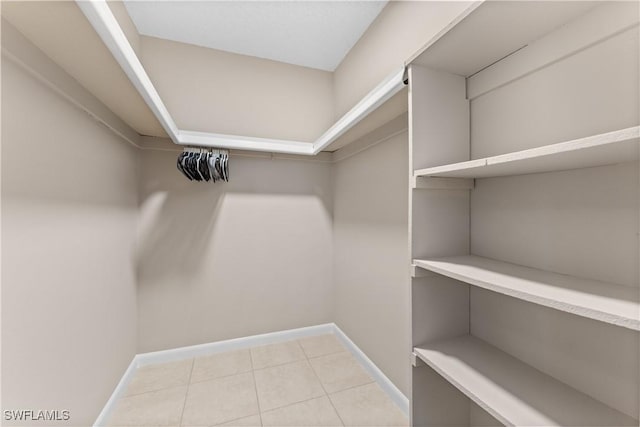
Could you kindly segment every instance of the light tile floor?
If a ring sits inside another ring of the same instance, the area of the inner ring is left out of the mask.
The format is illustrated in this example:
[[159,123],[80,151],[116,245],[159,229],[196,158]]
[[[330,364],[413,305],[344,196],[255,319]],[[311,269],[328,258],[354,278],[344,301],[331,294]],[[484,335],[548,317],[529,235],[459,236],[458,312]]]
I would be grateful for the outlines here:
[[109,426],[197,427],[226,426],[274,427],[347,426],[369,427],[378,426],[404,427],[409,425],[407,418],[333,335],[329,334],[276,344],[140,368],[118,402],[109,420]]

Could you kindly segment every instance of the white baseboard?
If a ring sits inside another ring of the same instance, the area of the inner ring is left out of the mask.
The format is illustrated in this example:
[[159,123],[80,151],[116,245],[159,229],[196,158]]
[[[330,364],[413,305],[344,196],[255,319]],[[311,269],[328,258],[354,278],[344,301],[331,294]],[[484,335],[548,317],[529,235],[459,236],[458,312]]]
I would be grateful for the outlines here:
[[139,356],[135,355],[125,372],[118,383],[107,402],[101,411],[94,423],[94,427],[102,426],[106,426],[110,413],[114,408],[120,395],[123,394],[134,375],[137,368],[136,358]]
[[409,400],[373,362],[368,358],[364,352],[351,341],[348,337],[337,325],[333,324],[334,329],[333,331],[338,338],[348,349],[357,360],[363,365],[366,370],[374,379],[383,390],[403,412],[408,418],[410,409]]
[[164,363],[211,354],[248,348],[263,345],[273,344],[277,343],[306,337],[332,333],[335,325],[331,323],[319,325],[250,336],[227,340],[160,351],[138,354],[136,358],[138,366],[142,366],[152,364]]
[[109,416],[119,397],[123,393],[138,368],[147,365],[164,363],[212,354],[277,343],[307,337],[325,334],[334,333],[399,408],[408,416],[409,412],[409,400],[360,349],[350,340],[338,326],[332,323],[313,326],[275,332],[179,348],[139,354],[135,356],[104,407],[95,422],[94,427],[105,426]]

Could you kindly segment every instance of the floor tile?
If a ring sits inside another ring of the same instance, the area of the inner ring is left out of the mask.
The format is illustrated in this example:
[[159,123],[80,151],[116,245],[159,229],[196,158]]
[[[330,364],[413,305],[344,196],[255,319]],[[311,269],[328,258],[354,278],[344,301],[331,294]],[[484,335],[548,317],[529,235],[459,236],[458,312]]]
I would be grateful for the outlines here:
[[120,398],[109,420],[108,425],[113,426],[168,426],[179,425],[187,391],[187,386],[182,386],[126,397]]
[[252,415],[249,417],[239,418],[239,419],[226,422],[222,424],[218,424],[215,426],[244,427],[261,427],[262,423],[259,415]]
[[123,395],[124,396],[129,396],[167,388],[182,386],[188,384],[192,367],[193,359],[186,360],[161,364],[151,365],[140,367],[135,373]]
[[376,383],[366,385],[349,389],[333,394],[328,395],[342,420],[346,426],[365,426],[376,427],[380,426],[395,427],[404,427],[408,426],[408,420],[401,411],[382,390]]
[[338,426],[342,427],[342,423],[327,396],[322,397],[291,405],[262,413],[263,426],[268,427],[278,427],[282,426],[301,427],[312,426],[316,427],[325,426]]
[[210,426],[249,416],[259,414],[253,374],[249,372],[237,375],[191,384],[188,392],[181,424],[187,426]]
[[222,377],[247,372],[252,370],[250,350],[243,350],[220,353],[196,358],[194,362],[193,370],[191,376],[191,383],[199,382]]
[[304,360],[299,362],[254,371],[260,407],[262,411],[266,411],[321,396],[325,394],[323,389],[308,361]]
[[289,341],[286,342],[251,348],[251,355],[254,369],[258,369],[285,364],[305,359],[305,355],[297,341]]
[[262,427],[260,415],[254,415],[252,416],[246,417],[230,421],[219,425],[219,426],[240,427]]
[[316,357],[334,353],[342,352],[346,351],[346,349],[334,334],[326,334],[317,336],[309,337],[298,340],[308,358]]
[[310,359],[309,361],[325,389],[327,393],[332,393],[349,388],[374,382],[373,380],[351,354],[347,352],[343,352]]

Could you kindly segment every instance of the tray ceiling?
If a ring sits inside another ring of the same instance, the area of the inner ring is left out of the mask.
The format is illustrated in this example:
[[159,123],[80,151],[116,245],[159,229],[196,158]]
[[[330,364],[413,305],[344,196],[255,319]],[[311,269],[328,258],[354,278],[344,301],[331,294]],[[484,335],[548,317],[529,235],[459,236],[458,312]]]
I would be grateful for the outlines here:
[[346,55],[387,4],[386,0],[379,1],[125,1],[126,7],[140,34],[246,55],[329,71],[334,71]]

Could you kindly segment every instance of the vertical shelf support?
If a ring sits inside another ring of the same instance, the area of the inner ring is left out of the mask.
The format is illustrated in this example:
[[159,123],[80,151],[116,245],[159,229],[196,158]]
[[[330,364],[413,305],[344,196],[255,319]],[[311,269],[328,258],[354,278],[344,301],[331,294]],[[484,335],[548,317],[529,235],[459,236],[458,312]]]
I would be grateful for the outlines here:
[[411,185],[413,189],[428,189],[451,190],[470,190],[474,188],[475,183],[474,179],[468,178],[450,178],[413,176],[411,179]]

